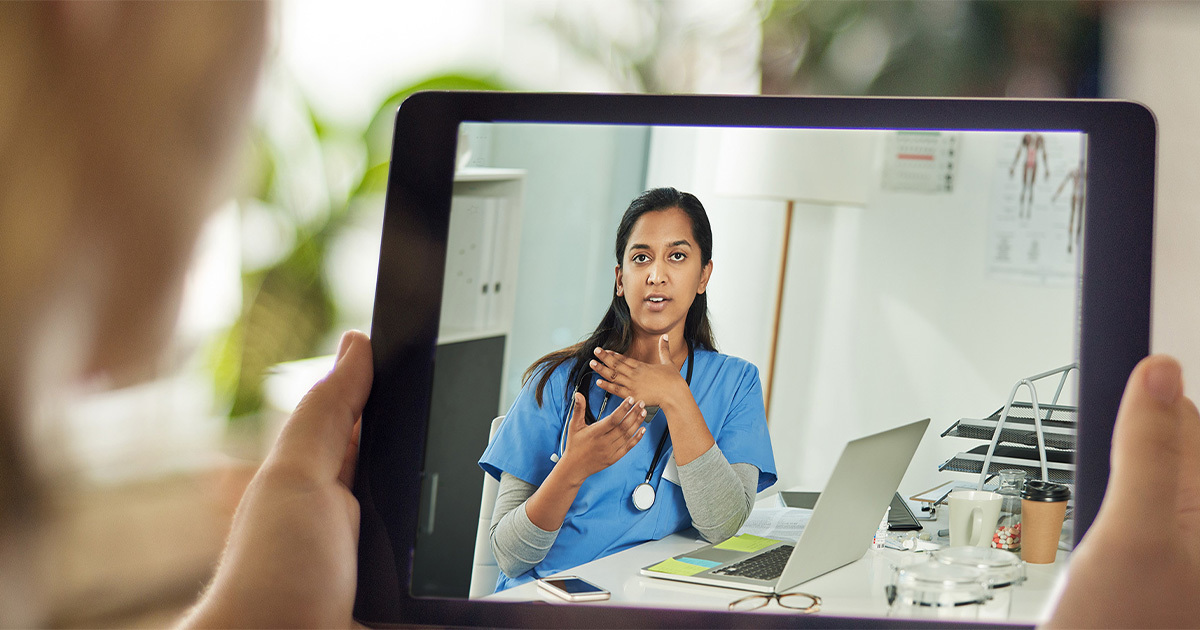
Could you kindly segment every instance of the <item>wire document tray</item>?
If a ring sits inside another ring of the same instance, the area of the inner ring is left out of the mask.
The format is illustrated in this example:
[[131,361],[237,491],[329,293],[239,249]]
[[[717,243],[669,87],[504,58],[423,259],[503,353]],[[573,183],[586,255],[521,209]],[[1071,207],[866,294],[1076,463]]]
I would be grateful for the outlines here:
[[[1028,478],[1041,478],[1041,462],[1037,448],[1007,446],[998,446],[992,455],[986,475],[996,475],[1000,470],[1013,469],[1024,470]],[[964,473],[977,474],[983,472],[983,464],[987,455],[988,445],[980,445],[966,452],[960,453],[939,466],[939,470]],[[1073,452],[1061,451],[1047,451],[1047,467],[1050,481],[1058,483],[1073,483],[1075,467],[1073,460]]]
[[[1074,483],[1074,456],[1077,440],[1077,407],[1058,404],[1067,376],[1079,367],[1074,363],[1019,380],[1013,387],[1005,405],[985,419],[963,418],[951,425],[941,436],[983,440],[989,443],[958,454],[940,466],[938,470],[979,474],[977,488],[982,489],[988,478],[1003,469],[1011,468],[1024,470],[1030,479],[1041,479],[1062,483]],[[1034,382],[1052,376],[1058,376],[1057,388],[1049,404],[1040,402]],[[1029,400],[1015,400],[1023,387],[1028,392]]]
[[[1040,410],[1049,417],[1041,422],[1044,441],[1046,447],[1073,451],[1076,446],[1076,420],[1077,412],[1075,407],[1055,405],[1043,405]],[[1014,403],[999,437],[999,443],[1014,444],[1037,447],[1037,433],[1030,403]],[[1003,406],[986,419],[961,419],[940,435],[943,437],[959,437],[990,441],[995,434],[1003,411]]]

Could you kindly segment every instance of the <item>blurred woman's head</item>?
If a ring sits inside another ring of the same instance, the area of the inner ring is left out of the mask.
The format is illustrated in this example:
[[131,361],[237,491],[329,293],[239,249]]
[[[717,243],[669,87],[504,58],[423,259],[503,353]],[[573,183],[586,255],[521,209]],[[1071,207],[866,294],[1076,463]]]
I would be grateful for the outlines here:
[[[250,107],[266,38],[265,4],[246,3],[15,3],[3,5],[0,31],[0,135],[0,313],[4,331],[23,331],[13,339],[17,358],[54,361],[38,374],[69,377],[64,368],[119,378],[126,370],[143,368],[166,339],[174,322],[183,277],[199,228],[214,205]],[[6,387],[12,374],[0,374]]]
[[29,563],[13,556],[29,553],[21,533],[29,531],[36,493],[22,445],[23,424],[32,396],[55,393],[75,379],[99,376],[116,383],[147,372],[173,328],[186,267],[201,226],[213,205],[248,115],[266,41],[266,5],[259,3],[184,3],[47,2],[0,4],[0,237],[0,400],[0,625],[25,625],[33,621],[19,612],[34,605],[19,592],[30,580]]

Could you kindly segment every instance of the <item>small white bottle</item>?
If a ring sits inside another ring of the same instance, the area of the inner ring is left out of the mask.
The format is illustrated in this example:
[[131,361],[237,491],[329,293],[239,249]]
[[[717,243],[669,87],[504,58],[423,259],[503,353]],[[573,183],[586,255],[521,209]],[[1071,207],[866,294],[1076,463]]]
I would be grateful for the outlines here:
[[888,533],[888,518],[890,514],[890,505],[886,511],[874,535],[872,544],[874,548],[881,548],[885,547],[885,543]]

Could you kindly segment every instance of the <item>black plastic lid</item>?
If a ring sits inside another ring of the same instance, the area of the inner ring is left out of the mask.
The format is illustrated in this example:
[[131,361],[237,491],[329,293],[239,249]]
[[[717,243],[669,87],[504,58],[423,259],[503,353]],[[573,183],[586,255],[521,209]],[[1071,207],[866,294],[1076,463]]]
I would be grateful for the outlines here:
[[1067,501],[1070,497],[1070,490],[1066,485],[1040,480],[1030,480],[1025,483],[1025,487],[1021,494],[1022,499],[1031,501],[1052,502]]

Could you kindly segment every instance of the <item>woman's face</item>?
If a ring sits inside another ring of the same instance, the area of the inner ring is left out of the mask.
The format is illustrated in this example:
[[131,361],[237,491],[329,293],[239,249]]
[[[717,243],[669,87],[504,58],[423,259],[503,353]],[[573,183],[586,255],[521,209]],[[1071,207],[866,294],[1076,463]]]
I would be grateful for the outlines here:
[[702,266],[700,248],[695,239],[690,219],[683,210],[674,207],[645,213],[635,223],[624,251],[621,265],[616,267],[616,289],[618,295],[624,297],[630,311],[635,329],[640,334],[659,335],[682,329],[689,309],[696,295],[704,292],[712,270],[712,262]]

